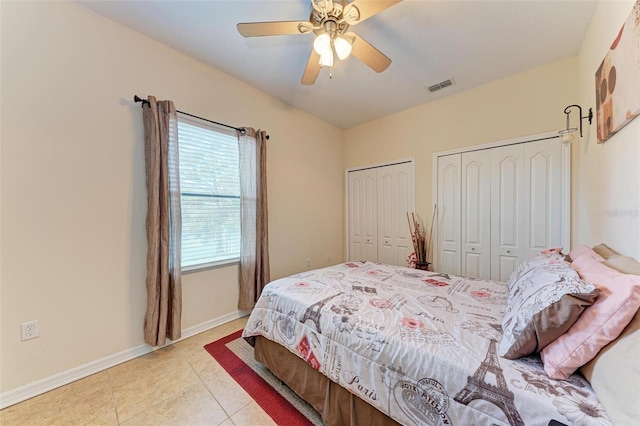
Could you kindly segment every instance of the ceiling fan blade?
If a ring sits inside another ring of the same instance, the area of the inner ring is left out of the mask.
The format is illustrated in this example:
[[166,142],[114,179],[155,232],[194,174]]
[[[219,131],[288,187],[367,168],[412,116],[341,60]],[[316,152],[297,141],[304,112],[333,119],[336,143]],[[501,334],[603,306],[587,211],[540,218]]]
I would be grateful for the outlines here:
[[313,85],[317,78],[321,68],[320,63],[320,55],[312,48],[311,54],[308,61],[303,75],[301,81],[302,85]]
[[345,33],[346,37],[353,39],[351,54],[378,73],[382,72],[391,64],[391,60],[386,56],[366,41],[353,32]]
[[359,12],[359,19],[351,24],[353,25],[361,22],[377,14],[398,3],[403,0],[354,0],[354,1],[346,5],[343,12],[343,16],[349,15],[351,7],[356,7]]
[[242,23],[237,24],[237,29],[240,34],[245,37],[273,36],[276,35],[303,34],[311,32],[313,29],[313,25],[307,21],[277,21],[273,22],[264,22]]

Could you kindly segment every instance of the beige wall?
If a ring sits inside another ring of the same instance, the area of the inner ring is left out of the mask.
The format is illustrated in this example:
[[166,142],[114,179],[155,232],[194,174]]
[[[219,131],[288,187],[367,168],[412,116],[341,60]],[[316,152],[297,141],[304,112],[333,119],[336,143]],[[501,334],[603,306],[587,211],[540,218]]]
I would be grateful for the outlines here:
[[[597,144],[596,121],[594,116],[594,122],[586,131],[580,144],[574,141],[572,163],[573,167],[572,234],[572,243],[593,245],[604,242],[620,252],[640,259],[640,118],[635,119],[603,144]],[[595,108],[595,73],[633,7],[635,0],[599,3],[580,51],[578,65],[579,99],[585,115],[589,107]]]
[[[142,344],[144,305],[145,212],[144,159],[140,106],[130,102],[134,94],[174,100],[179,109],[227,123],[266,129],[271,135],[268,152],[269,208],[272,277],[278,278],[304,269],[307,257],[315,268],[325,265],[327,253],[335,263],[344,257],[344,168],[416,156],[416,210],[427,217],[432,210],[432,153],[440,151],[557,130],[564,126],[563,107],[578,102],[586,108],[594,106],[593,73],[634,4],[633,0],[600,3],[579,55],[343,131],[284,104],[232,78],[72,3],[1,2],[0,196],[1,268],[0,391],[4,392]],[[637,212],[640,183],[640,118],[636,120],[604,145],[595,144],[595,125],[590,127],[583,141],[573,145],[573,244],[606,242],[640,259],[640,238]],[[237,267],[228,267],[184,276],[184,329],[237,313]],[[42,337],[20,343],[19,323],[39,319]]]
[[500,80],[349,129],[345,133],[345,168],[416,156],[416,210],[423,218],[430,219],[433,210],[432,197],[432,162],[434,153],[462,147],[517,138],[561,129],[564,125],[564,107],[577,101],[577,58],[573,57]]
[[[272,277],[277,278],[306,269],[305,258],[312,258],[312,267],[326,265],[327,253],[337,262],[343,259],[343,130],[286,105],[245,84],[71,2],[2,2],[1,27],[2,92],[1,103],[1,211],[1,389],[2,393],[143,344],[142,325],[145,305],[146,203],[141,105],[132,103],[133,94],[174,100],[178,109],[226,123],[266,129],[271,137],[268,150],[269,211]],[[237,313],[237,267],[233,266],[184,276],[184,329]],[[41,338],[20,342],[19,323],[39,319]]]

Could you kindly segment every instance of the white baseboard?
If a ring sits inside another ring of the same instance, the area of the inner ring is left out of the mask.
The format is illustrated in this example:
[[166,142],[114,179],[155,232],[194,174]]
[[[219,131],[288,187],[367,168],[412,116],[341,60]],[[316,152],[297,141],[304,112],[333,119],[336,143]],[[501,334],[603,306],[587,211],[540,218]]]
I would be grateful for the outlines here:
[[[0,394],[0,410],[72,382],[78,380],[154,351],[162,347],[152,347],[146,344],[137,346],[103,358],[22,386]],[[188,328],[182,331],[182,338],[173,342],[169,342],[166,346],[247,315],[244,311],[236,311]]]

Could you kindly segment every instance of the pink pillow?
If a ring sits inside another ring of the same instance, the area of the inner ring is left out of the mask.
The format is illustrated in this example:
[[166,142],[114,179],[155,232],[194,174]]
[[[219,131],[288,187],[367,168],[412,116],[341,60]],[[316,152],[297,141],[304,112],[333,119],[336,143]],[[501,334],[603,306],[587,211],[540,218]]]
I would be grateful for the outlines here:
[[573,262],[582,256],[589,256],[595,259],[600,262],[604,261],[605,259],[588,246],[582,245],[570,251],[569,256]]
[[640,306],[640,276],[623,274],[606,266],[590,256],[580,256],[571,264],[584,280],[593,283],[600,291],[599,295],[594,304],[586,308],[582,314],[568,331],[545,347],[541,353],[545,370],[550,378],[557,379],[566,379],[577,369],[595,357],[602,348],[621,334],[623,330],[630,322]]

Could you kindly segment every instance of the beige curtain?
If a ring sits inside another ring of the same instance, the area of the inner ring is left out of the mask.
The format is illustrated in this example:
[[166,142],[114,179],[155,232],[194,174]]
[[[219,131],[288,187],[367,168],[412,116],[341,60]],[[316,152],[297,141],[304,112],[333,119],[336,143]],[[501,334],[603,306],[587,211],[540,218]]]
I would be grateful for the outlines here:
[[152,346],[163,346],[167,339],[176,340],[180,338],[181,332],[182,291],[181,286],[181,230],[180,191],[178,165],[178,142],[176,110],[172,101],[156,101],[155,97],[149,95],[148,102],[143,103],[143,114],[145,137],[145,154],[148,209],[146,223],[147,240],[148,244],[146,285],[147,293],[147,305],[144,326],[145,342]]
[[247,128],[239,134],[239,142],[241,201],[241,242],[240,265],[240,292],[238,308],[245,311],[252,310],[265,285],[270,281],[268,243],[267,188],[266,177],[266,132]]

